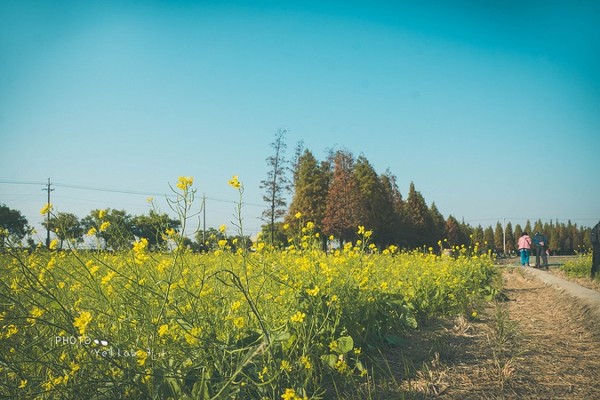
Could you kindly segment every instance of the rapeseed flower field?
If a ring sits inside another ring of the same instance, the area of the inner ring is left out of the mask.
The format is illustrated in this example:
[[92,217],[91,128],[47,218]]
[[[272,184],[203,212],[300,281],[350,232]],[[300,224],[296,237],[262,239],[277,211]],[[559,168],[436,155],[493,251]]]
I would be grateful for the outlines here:
[[[419,322],[436,316],[458,314],[477,315],[475,309],[484,297],[493,295],[495,270],[489,255],[479,255],[472,249],[455,249],[455,257],[440,256],[430,252],[401,252],[395,246],[380,250],[369,244],[370,231],[357,226],[357,241],[327,253],[321,250],[321,239],[312,222],[297,217],[301,233],[285,249],[276,249],[259,241],[250,248],[234,248],[223,242],[216,251],[195,254],[183,246],[183,232],[164,232],[175,245],[170,252],[151,252],[144,237],[136,241],[128,252],[94,252],[75,248],[60,252],[41,249],[31,252],[14,249],[0,256],[0,397],[49,399],[53,398],[292,399],[331,398],[328,388],[359,384],[369,379],[369,353],[399,343],[407,330],[418,329]],[[175,205],[184,229],[193,196],[193,178],[180,178],[176,186],[179,194]],[[242,195],[243,186],[235,176],[228,184]]]

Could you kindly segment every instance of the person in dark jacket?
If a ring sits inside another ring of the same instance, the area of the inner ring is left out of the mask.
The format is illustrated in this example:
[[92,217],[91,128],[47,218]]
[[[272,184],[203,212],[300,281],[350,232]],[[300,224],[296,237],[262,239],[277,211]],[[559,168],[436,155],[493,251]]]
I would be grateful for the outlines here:
[[592,230],[591,235],[591,240],[593,249],[592,262],[591,277],[593,280],[596,274],[600,273],[600,221]]
[[547,240],[545,236],[539,232],[536,232],[533,238],[533,243],[535,247],[536,251],[536,260],[535,267],[538,268],[542,267],[548,270],[548,261],[546,252],[547,246]]

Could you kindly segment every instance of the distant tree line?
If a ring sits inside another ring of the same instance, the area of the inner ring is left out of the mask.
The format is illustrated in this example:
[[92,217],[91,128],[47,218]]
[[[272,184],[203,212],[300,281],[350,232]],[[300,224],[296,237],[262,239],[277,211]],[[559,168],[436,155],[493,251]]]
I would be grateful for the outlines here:
[[[429,206],[412,181],[404,198],[398,188],[396,176],[388,170],[381,174],[377,173],[366,157],[362,154],[356,159],[349,150],[330,151],[325,160],[318,160],[310,150],[304,149],[302,143],[297,145],[294,159],[288,163],[282,150],[285,131],[279,130],[271,147],[276,150],[275,154],[267,159],[270,172],[267,180],[263,182],[263,188],[269,188],[264,198],[271,206],[264,214],[267,224],[263,226],[263,236],[276,245],[286,245],[289,238],[297,234],[302,222],[314,222],[316,232],[320,232],[324,247],[331,236],[341,244],[358,239],[356,232],[359,225],[373,231],[372,240],[380,249],[393,244],[405,249],[432,248],[436,251],[455,246],[478,246],[481,252],[516,253],[516,244],[523,231],[544,233],[548,239],[552,254],[572,254],[585,251],[591,247],[591,229],[567,223],[537,221],[532,225],[529,220],[524,227],[507,223],[505,227],[499,222],[493,227],[472,226],[450,215],[446,218],[440,213],[434,201]],[[288,208],[282,194],[287,188],[291,193],[291,200]],[[286,163],[292,179],[284,177],[282,172]],[[280,185],[272,178],[278,174],[280,178]]]
[[[43,227],[50,230],[57,241],[56,248],[60,250],[68,247],[82,244],[87,240],[87,247],[116,251],[129,249],[134,241],[145,237],[148,241],[148,245],[151,250],[167,250],[169,246],[169,238],[168,231],[179,232],[181,221],[171,218],[168,214],[150,210],[149,214],[137,215],[129,215],[126,210],[108,209],[92,209],[89,214],[81,219],[74,214],[66,212],[51,213],[50,218],[42,222]],[[39,242],[34,241],[35,232],[21,212],[10,208],[5,205],[0,205],[0,250],[4,250],[9,240],[13,243],[20,245],[25,238],[27,245],[33,249]],[[196,251],[203,251],[212,250],[226,246],[234,250],[242,246],[248,247],[252,244],[248,236],[235,236],[227,235],[224,226],[219,229],[210,228],[205,232],[200,231],[196,232],[194,239],[184,238],[182,243]]]
[[[380,249],[393,244],[405,249],[432,249],[437,252],[455,246],[477,246],[480,251],[511,254],[516,252],[516,244],[523,231],[530,233],[541,232],[547,237],[551,254],[562,255],[573,254],[591,249],[591,229],[571,223],[527,221],[524,227],[507,223],[505,227],[499,222],[485,228],[480,225],[474,227],[450,215],[446,219],[433,201],[429,206],[412,181],[405,198],[399,190],[396,176],[387,170],[379,175],[366,157],[362,154],[356,159],[349,150],[330,150],[325,160],[318,160],[311,151],[298,144],[292,161],[285,158],[285,130],[279,129],[271,146],[274,152],[267,160],[268,170],[267,178],[260,183],[267,206],[263,214],[265,224],[262,229],[262,239],[276,246],[286,246],[290,238],[299,233],[304,223],[313,222],[315,233],[319,233],[325,248],[334,241],[340,245],[358,240],[357,229],[359,225],[373,232],[370,240]],[[50,218],[43,222],[44,228],[50,229],[58,241],[57,248],[62,249],[67,241],[72,244],[82,243],[87,235],[100,239],[94,243],[102,249],[119,250],[129,248],[135,239],[146,238],[152,250],[168,249],[168,230],[179,231],[180,221],[172,219],[166,214],[151,210],[148,214],[132,216],[124,210],[108,209],[104,210],[96,209],[80,220],[75,214],[64,212],[51,213]],[[8,240],[21,243],[26,237],[28,245],[34,247],[33,232],[26,219],[19,211],[0,204],[0,251],[4,248]],[[223,228],[197,232],[194,239],[186,238],[184,244],[195,250],[202,251],[228,246],[234,248],[252,245],[249,236],[228,236]],[[292,195],[288,208],[286,195]]]

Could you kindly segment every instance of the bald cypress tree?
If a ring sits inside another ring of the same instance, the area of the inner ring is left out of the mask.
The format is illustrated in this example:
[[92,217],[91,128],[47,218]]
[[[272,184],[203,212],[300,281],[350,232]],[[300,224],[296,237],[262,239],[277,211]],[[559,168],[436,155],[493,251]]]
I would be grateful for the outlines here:
[[325,234],[334,236],[340,239],[340,244],[355,238],[357,227],[360,223],[360,216],[364,213],[361,209],[360,193],[357,181],[353,172],[354,166],[354,160],[351,152],[339,150],[335,153],[334,160],[333,174],[328,192],[325,216],[323,222],[323,226]]

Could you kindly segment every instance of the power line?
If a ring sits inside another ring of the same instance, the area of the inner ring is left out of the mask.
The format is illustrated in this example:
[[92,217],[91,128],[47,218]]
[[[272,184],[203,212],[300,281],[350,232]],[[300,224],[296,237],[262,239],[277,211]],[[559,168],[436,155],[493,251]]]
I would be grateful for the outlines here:
[[[141,191],[101,187],[54,182],[52,186],[59,187],[80,190],[84,190],[105,192],[125,194],[151,196],[158,196],[170,198],[175,197],[175,194],[170,194],[157,192]],[[27,181],[5,180],[0,180],[0,184],[38,185],[43,187],[47,183],[36,181]],[[237,204],[238,202],[233,200],[229,200],[205,196],[205,199],[217,202],[232,204]],[[243,201],[243,205],[267,209],[266,205]]]

